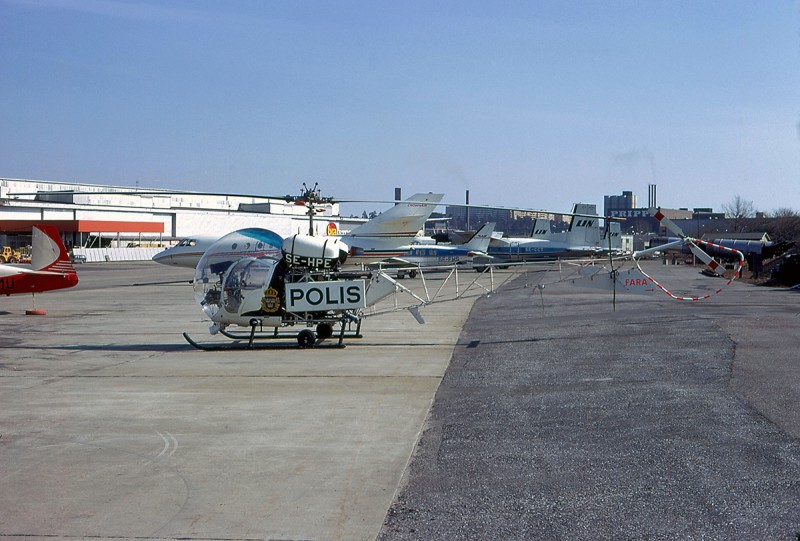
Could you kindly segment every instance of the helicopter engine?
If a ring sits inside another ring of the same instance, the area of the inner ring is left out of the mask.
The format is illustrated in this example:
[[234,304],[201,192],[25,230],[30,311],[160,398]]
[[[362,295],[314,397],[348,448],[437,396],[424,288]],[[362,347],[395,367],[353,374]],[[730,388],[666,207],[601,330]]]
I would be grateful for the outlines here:
[[283,255],[289,267],[303,267],[316,270],[332,270],[337,269],[346,261],[349,247],[338,238],[328,237],[318,237],[300,234],[296,234],[284,240],[282,247]]

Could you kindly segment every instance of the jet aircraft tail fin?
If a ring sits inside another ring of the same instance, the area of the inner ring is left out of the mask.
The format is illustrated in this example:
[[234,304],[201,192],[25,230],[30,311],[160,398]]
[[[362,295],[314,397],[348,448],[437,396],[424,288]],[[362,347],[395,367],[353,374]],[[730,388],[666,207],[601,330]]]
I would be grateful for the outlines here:
[[391,237],[404,236],[412,237],[425,227],[425,223],[435,209],[436,205],[442,200],[445,194],[429,194],[417,194],[404,201],[398,203],[393,207],[369,221],[354,228],[347,236],[352,237]]
[[541,218],[535,218],[530,237],[535,238],[543,238],[545,239],[550,238],[554,235],[551,230],[550,220]]
[[600,242],[599,223],[599,217],[593,217],[592,215],[596,214],[596,206],[589,204],[576,203],[573,207],[573,213],[585,215],[586,216],[573,216],[567,233],[567,244],[571,247],[599,247]]
[[601,249],[610,249],[612,251],[620,251],[622,248],[621,233],[621,224],[616,221],[605,220],[607,224],[600,245]]
[[487,222],[484,226],[480,228],[464,246],[465,249],[478,252],[487,252],[491,240],[495,225],[495,222]]

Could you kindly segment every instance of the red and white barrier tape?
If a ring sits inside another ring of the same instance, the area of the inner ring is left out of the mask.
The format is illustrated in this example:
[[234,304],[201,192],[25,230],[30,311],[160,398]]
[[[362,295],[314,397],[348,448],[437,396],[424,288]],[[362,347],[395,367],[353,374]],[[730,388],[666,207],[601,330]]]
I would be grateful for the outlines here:
[[[745,260],[744,255],[741,251],[698,239],[688,239],[695,243],[706,245],[720,250],[729,252],[739,259],[734,268],[733,276],[728,280],[724,286],[707,295],[694,297],[675,295],[641,268],[638,258],[634,259],[637,269],[650,281],[663,292],[672,298],[681,301],[697,301],[707,299],[720,293],[726,287],[730,286],[735,279],[739,277]],[[720,265],[712,259],[708,266],[714,273]]]

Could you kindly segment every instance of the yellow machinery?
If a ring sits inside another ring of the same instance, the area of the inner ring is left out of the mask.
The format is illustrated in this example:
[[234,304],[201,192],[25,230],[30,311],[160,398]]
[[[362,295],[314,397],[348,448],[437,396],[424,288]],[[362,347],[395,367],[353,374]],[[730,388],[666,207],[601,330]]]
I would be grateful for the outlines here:
[[22,260],[22,256],[19,250],[13,249],[9,246],[4,246],[0,255],[0,263],[18,263]]

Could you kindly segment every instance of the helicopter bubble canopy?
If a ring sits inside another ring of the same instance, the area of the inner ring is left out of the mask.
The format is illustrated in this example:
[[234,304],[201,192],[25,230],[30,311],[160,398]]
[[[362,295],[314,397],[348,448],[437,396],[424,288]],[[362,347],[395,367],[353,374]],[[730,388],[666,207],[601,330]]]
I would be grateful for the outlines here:
[[244,257],[280,259],[282,255],[281,250],[284,238],[270,230],[258,228],[248,228],[235,231],[221,238],[209,247],[205,252],[198,263],[195,273],[195,281],[208,281],[213,280],[226,271],[231,264]]
[[269,258],[261,258],[245,257],[232,264],[217,278],[209,281],[195,280],[194,285],[195,300],[208,318],[217,323],[225,325],[230,324],[246,325],[252,317],[264,318],[279,317],[280,302],[276,291],[270,294],[269,290],[281,261]]
[[[264,269],[258,272],[271,272],[282,257],[281,251],[283,240],[279,235],[269,230],[257,228],[249,228],[236,231],[224,236],[207,249],[196,266],[193,286],[196,300],[208,317],[217,322],[221,309],[235,307],[235,300],[223,298],[223,283],[226,287],[234,285],[225,281],[231,279],[233,267],[243,261],[254,260],[265,262]],[[228,313],[237,313],[237,311],[221,310]],[[254,283],[250,279],[247,284]]]

